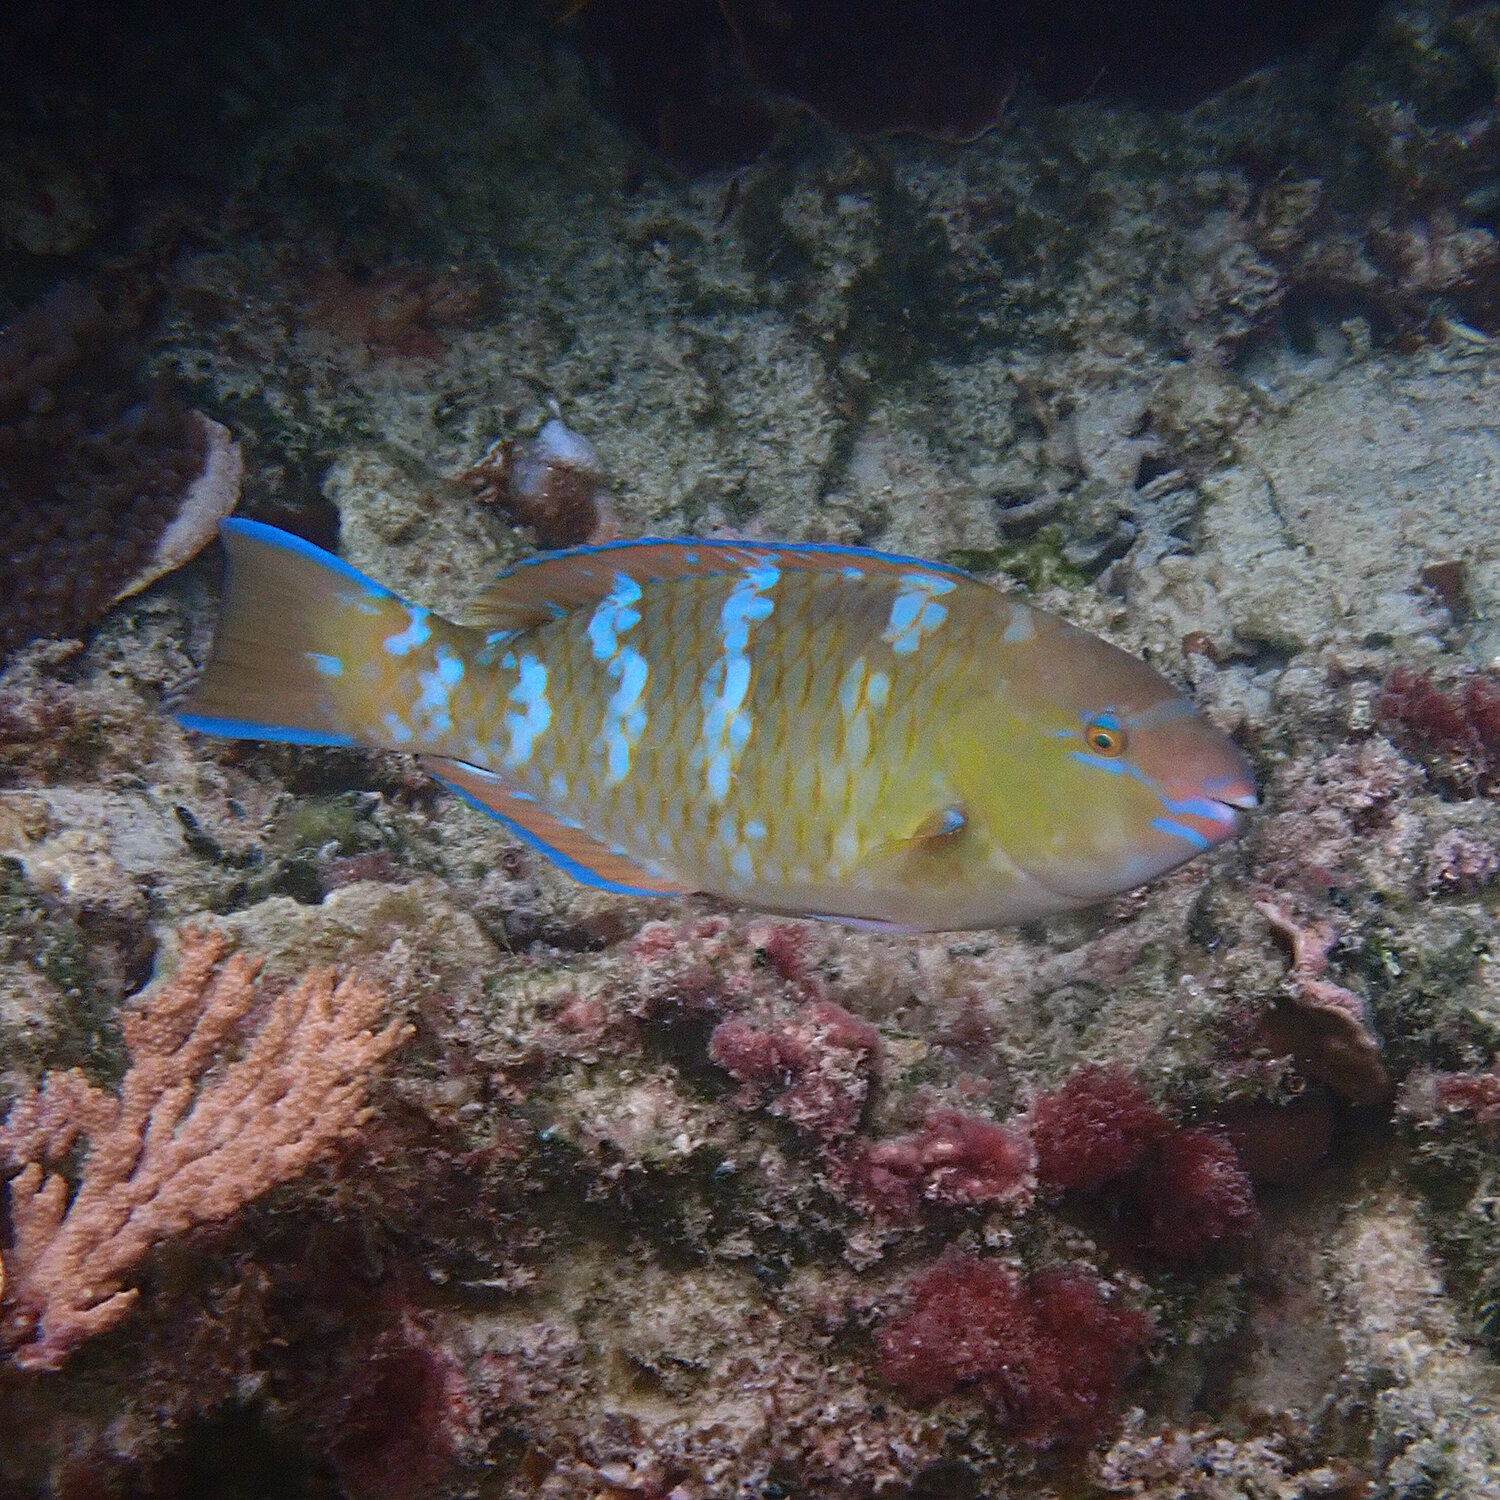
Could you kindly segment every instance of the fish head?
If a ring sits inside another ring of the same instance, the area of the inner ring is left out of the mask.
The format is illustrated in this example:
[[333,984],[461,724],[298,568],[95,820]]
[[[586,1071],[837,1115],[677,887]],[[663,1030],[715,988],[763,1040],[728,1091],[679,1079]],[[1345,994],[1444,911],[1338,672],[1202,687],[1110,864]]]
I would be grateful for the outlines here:
[[1153,668],[1099,639],[1047,616],[1034,641],[1036,660],[1005,672],[1003,690],[989,697],[986,774],[968,778],[975,810],[1006,860],[1058,897],[1059,908],[1082,905],[1143,884],[1237,834],[1245,811],[1258,805],[1255,778],[1245,754]]

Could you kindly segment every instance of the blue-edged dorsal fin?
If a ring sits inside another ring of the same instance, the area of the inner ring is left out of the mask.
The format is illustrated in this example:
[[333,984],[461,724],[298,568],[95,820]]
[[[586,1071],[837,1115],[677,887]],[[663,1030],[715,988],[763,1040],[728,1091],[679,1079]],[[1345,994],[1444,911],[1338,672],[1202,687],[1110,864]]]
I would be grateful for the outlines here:
[[466,614],[472,625],[489,630],[524,630],[600,601],[613,590],[618,574],[640,584],[667,579],[741,572],[769,560],[784,571],[814,571],[860,576],[869,573],[904,575],[918,569],[961,580],[971,576],[947,565],[860,548],[808,543],[645,538],[544,554],[524,561],[499,576],[472,604]]
[[645,896],[683,895],[696,888],[651,874],[624,856],[613,852],[581,829],[571,827],[490,772],[462,761],[433,756],[421,756],[422,766],[473,806],[504,823],[523,840],[581,883],[625,894]]

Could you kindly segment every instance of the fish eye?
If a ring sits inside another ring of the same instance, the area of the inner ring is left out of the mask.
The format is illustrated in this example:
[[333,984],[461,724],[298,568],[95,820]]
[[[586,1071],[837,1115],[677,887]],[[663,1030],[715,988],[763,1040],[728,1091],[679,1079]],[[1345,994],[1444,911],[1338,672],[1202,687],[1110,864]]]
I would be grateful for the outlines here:
[[1097,718],[1087,724],[1084,731],[1085,742],[1094,754],[1105,757],[1115,757],[1123,752],[1125,745],[1125,734],[1113,719]]

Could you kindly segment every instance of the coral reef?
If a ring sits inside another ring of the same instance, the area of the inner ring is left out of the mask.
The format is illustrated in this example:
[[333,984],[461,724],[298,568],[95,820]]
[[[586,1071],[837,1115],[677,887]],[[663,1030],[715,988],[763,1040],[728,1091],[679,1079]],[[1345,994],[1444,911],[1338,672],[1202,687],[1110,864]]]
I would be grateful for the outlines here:
[[[408,1033],[398,1020],[372,1033],[386,998],[372,985],[319,969],[273,1000],[235,1058],[212,1072],[257,1000],[256,965],[219,934],[189,929],[183,933],[180,965],[173,977],[120,1017],[130,1061],[118,1096],[100,1089],[77,1070],[52,1075],[13,1104],[0,1131],[0,1147],[9,1175],[10,1251],[5,1339],[22,1369],[56,1369],[79,1344],[120,1322],[139,1295],[125,1284],[152,1247],[197,1225],[222,1220],[277,1184],[296,1176],[366,1121],[366,1076]],[[72,1193],[61,1166],[78,1142],[87,1142],[79,1183]]]
[[[190,737],[166,713],[206,654],[217,586],[208,558],[98,614],[127,582],[100,583],[87,639],[13,645],[0,680],[0,1094],[17,1122],[55,1091],[96,1134],[30,1160],[46,1186],[4,1230],[4,1317],[19,1359],[134,1290],[128,1326],[75,1347],[59,1371],[0,1370],[0,1490],[9,1495],[493,1495],[498,1500],[1259,1495],[1488,1496],[1500,1463],[1500,1241],[1493,1220],[1500,969],[1492,693],[1500,647],[1495,224],[1497,7],[1409,0],[1355,29],[1176,113],[1121,100],[1122,74],[1095,80],[1084,41],[934,101],[1001,124],[963,146],[914,134],[853,136],[753,85],[717,6],[587,5],[564,19],[457,3],[339,10],[295,0],[186,27],[113,3],[98,13],[131,40],[101,75],[51,7],[10,7],[0,69],[16,103],[0,122],[0,307],[43,355],[72,327],[81,359],[0,424],[37,436],[75,408],[149,479],[163,450],[191,477],[189,405],[219,414],[245,442],[244,512],[290,526],[425,604],[459,614],[497,571],[543,545],[658,532],[868,545],[964,564],[1152,660],[1246,746],[1263,792],[1243,838],[1141,893],[1019,931],[904,937],[581,889],[397,755]],[[191,1141],[309,970],[356,972],[416,1028],[383,1062],[378,1112],[291,1184],[148,1247],[90,1295],[38,1296],[26,1223],[82,1245],[89,1176],[111,1158],[141,989],[190,924],[265,962],[176,1126]],[[885,91],[928,102],[942,16]],[[63,534],[35,576],[82,577]],[[1170,82],[1196,91],[1207,76],[1179,50]],[[163,428],[142,451],[127,440],[131,412]],[[590,448],[541,441],[558,415]]]

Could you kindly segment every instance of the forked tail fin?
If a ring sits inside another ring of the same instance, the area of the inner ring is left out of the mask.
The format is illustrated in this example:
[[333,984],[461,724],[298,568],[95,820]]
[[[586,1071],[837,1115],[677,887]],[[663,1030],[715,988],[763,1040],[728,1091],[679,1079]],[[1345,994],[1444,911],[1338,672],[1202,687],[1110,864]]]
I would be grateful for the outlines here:
[[178,719],[186,728],[219,735],[318,745],[379,745],[389,739],[378,731],[384,671],[369,669],[406,639],[416,646],[430,634],[427,612],[409,604],[331,554],[289,533],[255,522],[229,518],[219,528],[229,562],[224,597],[210,662]]

